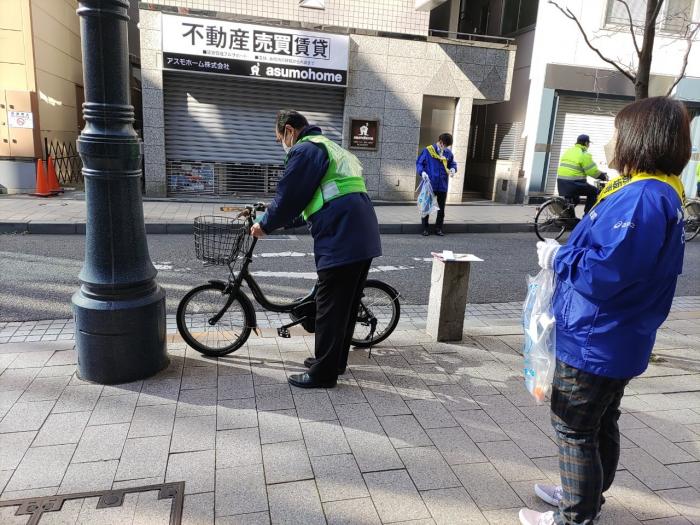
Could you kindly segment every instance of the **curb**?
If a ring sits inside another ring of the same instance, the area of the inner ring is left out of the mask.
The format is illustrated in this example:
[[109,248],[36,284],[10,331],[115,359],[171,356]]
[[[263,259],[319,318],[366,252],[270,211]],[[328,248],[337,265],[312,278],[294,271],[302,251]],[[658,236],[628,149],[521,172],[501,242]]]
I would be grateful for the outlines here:
[[[85,223],[43,223],[31,222],[0,222],[0,234],[33,234],[56,235],[85,235]],[[464,233],[528,233],[534,231],[534,225],[530,223],[449,223],[444,225],[444,231],[449,234]],[[146,223],[145,228],[147,234],[193,234],[193,223]],[[420,234],[423,228],[421,224],[379,224],[380,234]],[[304,227],[281,230],[280,234],[307,235],[311,232]]]

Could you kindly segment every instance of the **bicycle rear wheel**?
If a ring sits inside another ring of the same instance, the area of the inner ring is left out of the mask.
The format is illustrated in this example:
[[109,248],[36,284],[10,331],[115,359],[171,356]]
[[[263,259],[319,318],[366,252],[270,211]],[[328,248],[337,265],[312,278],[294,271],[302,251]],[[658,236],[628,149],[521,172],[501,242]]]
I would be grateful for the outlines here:
[[700,202],[690,201],[685,206],[685,218],[684,233],[686,242],[693,240],[697,236],[700,231]]
[[369,347],[377,344],[388,338],[397,326],[400,316],[400,310],[399,295],[394,288],[384,282],[373,280],[367,280],[363,290],[363,294],[358,311],[358,315],[352,340],[352,345],[361,348]]
[[562,208],[561,204],[555,200],[549,200],[541,205],[535,217],[535,232],[538,238],[543,241],[550,239],[558,240],[563,235],[566,229],[566,220],[561,217]]
[[[250,335],[254,317],[254,312],[251,302],[239,290],[233,298],[227,293],[223,293],[227,286],[223,283],[216,283],[212,282],[197,287],[189,291],[180,302],[177,312],[177,324],[179,332],[187,344],[196,350],[206,355],[215,357],[226,355],[240,348],[246,341]],[[230,306],[217,322],[213,323],[213,317],[217,315],[231,298]]]

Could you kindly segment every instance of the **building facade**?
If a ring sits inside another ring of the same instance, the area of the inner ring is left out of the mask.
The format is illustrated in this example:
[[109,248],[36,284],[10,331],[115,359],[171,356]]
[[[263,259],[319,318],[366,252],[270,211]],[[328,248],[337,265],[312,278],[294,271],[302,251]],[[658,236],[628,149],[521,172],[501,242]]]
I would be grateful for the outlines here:
[[78,0],[4,0],[1,4],[0,35],[0,194],[34,191],[36,159],[45,156],[45,144],[68,145],[74,148],[82,120],[83,85],[79,22],[76,12]]
[[[634,99],[634,85],[588,47],[575,24],[547,1],[525,0],[506,2],[496,0],[482,2],[490,11],[492,21],[500,20],[500,33],[498,26],[490,28],[491,33],[515,37],[518,50],[514,67],[511,100],[483,108],[471,126],[483,130],[469,149],[472,171],[506,177],[518,172],[523,189],[517,199],[535,201],[556,192],[556,171],[561,154],[583,133],[590,135],[592,142],[590,150],[601,170],[616,173],[607,166],[604,147],[613,137],[615,114]],[[665,95],[682,69],[683,58],[688,44],[688,29],[700,21],[700,0],[666,0],[659,17],[651,71],[650,95]],[[634,66],[636,60],[628,14],[623,4],[616,0],[559,0],[559,5],[570,10],[579,20],[590,40],[606,57]],[[693,155],[682,175],[687,195],[696,195],[695,168],[700,159],[700,37],[696,36],[689,57],[685,76],[672,91],[672,96],[686,104],[692,116]],[[637,37],[640,41],[646,4],[645,0],[629,0],[629,5]]]
[[[449,201],[462,201],[470,131],[474,108],[509,100],[516,49],[510,39],[490,38],[462,39],[453,34],[431,35],[431,12],[416,10],[415,0],[275,0],[162,0],[158,3],[140,3],[139,21],[146,195],[153,196],[236,196],[272,194],[283,170],[284,154],[274,135],[274,118],[278,109],[293,108],[307,114],[311,122],[320,125],[326,134],[354,152],[363,163],[368,190],[373,198],[384,200],[413,200],[416,186],[415,160],[418,152],[444,132],[454,133],[454,154],[459,166],[458,174],[450,180]],[[496,179],[485,193],[491,196]]]

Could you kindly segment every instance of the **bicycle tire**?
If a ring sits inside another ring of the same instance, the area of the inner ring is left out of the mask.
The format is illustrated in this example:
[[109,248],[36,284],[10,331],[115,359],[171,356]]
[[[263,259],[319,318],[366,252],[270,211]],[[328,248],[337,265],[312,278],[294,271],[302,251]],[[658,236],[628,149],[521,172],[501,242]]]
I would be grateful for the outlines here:
[[695,215],[695,210],[691,209],[691,204],[694,204],[689,202],[689,203],[685,205],[685,225],[683,228],[683,233],[685,236],[685,242],[689,242],[696,238],[700,232],[700,215]]
[[[367,280],[364,287],[360,306],[358,310],[358,317],[352,339],[352,346],[359,348],[365,348],[373,346],[387,339],[393,332],[398,324],[400,316],[400,308],[399,295],[393,287],[381,281],[373,280]],[[370,327],[368,335],[362,338],[358,333],[358,327],[362,333],[368,325],[364,320],[364,312],[368,311],[376,318],[375,312],[380,308],[387,310],[378,314],[384,319],[388,319],[387,326],[370,338],[369,337],[372,333]],[[384,298],[381,304],[376,302],[370,303],[372,295],[368,294],[368,290],[375,290],[376,298]]]
[[[248,298],[238,289],[230,307],[216,326],[217,330],[217,336],[221,336],[230,331],[221,332],[221,323],[230,313],[238,311],[242,316],[240,332],[233,341],[223,338],[231,343],[216,347],[209,346],[201,342],[196,335],[203,333],[191,330],[193,321],[197,321],[206,332],[206,341],[209,341],[209,327],[203,325],[209,323],[207,318],[224,306],[225,302],[229,299],[228,294],[223,293],[226,287],[225,283],[211,282],[192,289],[183,297],[178,306],[176,320],[179,333],[188,345],[202,354],[214,357],[224,356],[238,350],[246,342],[250,335],[255,315],[253,307]],[[208,292],[216,292],[210,298],[200,299],[201,303],[207,310],[203,312],[188,310],[194,299]],[[219,301],[219,305],[212,308],[208,307],[217,294],[222,297],[223,301]],[[215,337],[211,340],[215,342],[222,338]]]
[[688,242],[694,239],[700,232],[700,216],[696,212],[700,205],[697,201],[690,201],[685,204],[685,220],[684,231],[685,241]]
[[[549,239],[558,240],[564,233],[566,229],[566,224],[561,224],[557,225],[557,221],[561,220],[560,214],[554,211],[554,206],[559,203],[554,199],[549,199],[540,206],[535,217],[534,226],[536,236],[542,241]],[[550,230],[547,228],[553,228]],[[551,235],[545,235],[551,233]]]

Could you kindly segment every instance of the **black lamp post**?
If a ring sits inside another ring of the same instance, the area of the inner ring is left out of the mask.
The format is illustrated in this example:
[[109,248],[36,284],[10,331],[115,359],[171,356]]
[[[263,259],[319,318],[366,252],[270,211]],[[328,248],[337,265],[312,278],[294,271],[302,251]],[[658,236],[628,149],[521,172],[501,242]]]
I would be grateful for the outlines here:
[[152,375],[167,366],[165,308],[165,293],[155,280],[157,273],[150,259],[146,239],[140,188],[142,145],[133,127],[134,111],[130,104],[128,50],[127,44],[128,0],[80,0],[77,12],[80,17],[85,98],[83,109],[85,126],[78,140],[78,148],[83,164],[87,210],[85,262],[80,274],[81,287],[72,298],[75,319],[79,374],[83,379],[106,384],[129,382]]

